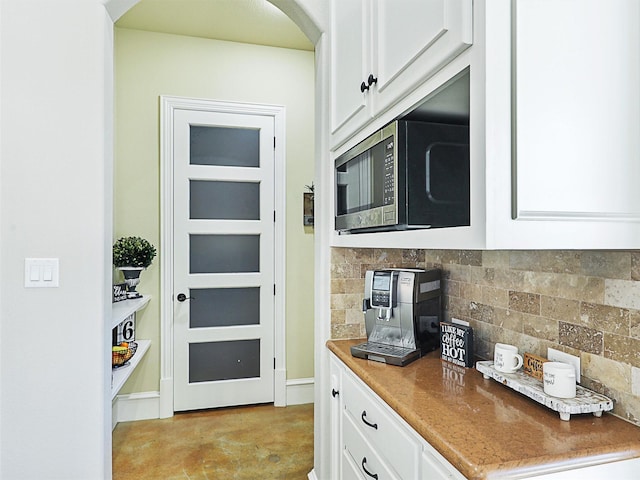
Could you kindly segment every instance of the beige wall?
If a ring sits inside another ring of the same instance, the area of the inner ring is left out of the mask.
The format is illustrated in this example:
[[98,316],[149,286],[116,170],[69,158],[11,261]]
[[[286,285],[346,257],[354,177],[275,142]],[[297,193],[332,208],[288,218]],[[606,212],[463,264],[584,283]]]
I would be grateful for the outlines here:
[[[258,46],[116,28],[115,37],[116,94],[115,99],[115,179],[114,238],[126,235],[144,236],[162,251],[160,243],[159,138],[159,95],[167,95],[241,102],[285,105],[286,109],[286,186],[287,258],[286,281],[287,379],[313,377],[313,229],[305,230],[302,224],[302,195],[305,186],[313,182],[314,80],[314,52]],[[152,348],[125,387],[123,393],[154,391],[159,389],[160,363],[160,337],[159,302],[153,300],[138,318],[137,337],[152,339]],[[159,259],[143,274],[138,290],[159,299],[160,293]]]
[[495,342],[516,344],[521,351],[546,356],[547,346],[581,356],[582,385],[614,398],[614,413],[640,425],[640,251],[471,251],[449,250],[390,250],[333,248],[332,253],[332,338],[357,338],[365,335],[361,308],[365,271],[372,268],[400,267],[439,268],[443,270],[446,318],[454,317],[469,321],[474,329],[476,355],[491,359]]

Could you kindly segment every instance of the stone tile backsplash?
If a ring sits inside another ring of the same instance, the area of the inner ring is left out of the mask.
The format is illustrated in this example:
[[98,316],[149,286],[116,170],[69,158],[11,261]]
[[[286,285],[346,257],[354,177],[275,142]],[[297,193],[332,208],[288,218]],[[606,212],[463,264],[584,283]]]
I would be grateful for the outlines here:
[[474,329],[476,354],[482,358],[491,358],[495,342],[516,344],[521,351],[546,356],[547,348],[552,347],[581,357],[582,385],[615,399],[614,413],[640,426],[640,251],[486,251],[333,248],[332,252],[331,317],[332,339],[365,337],[364,320],[361,311],[365,271],[374,268],[439,268],[443,271],[445,319],[453,317],[469,321]]

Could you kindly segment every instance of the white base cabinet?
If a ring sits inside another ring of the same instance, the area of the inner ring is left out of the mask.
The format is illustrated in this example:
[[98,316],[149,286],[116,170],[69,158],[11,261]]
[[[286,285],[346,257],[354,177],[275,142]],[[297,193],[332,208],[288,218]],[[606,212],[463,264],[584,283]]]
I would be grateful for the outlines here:
[[[330,476],[330,480],[465,480],[465,476],[421,436],[385,402],[331,352],[329,356],[330,386]],[[593,457],[583,460],[577,459],[563,463],[555,462],[533,466],[528,469],[537,473],[527,473],[520,471],[512,475],[503,472],[498,478],[540,480],[599,480],[605,478],[624,480],[637,479],[640,466],[640,458],[626,460],[596,465],[592,465]]]
[[463,480],[464,478],[454,467],[441,456],[376,394],[350,371],[350,370],[331,353],[330,357],[331,393],[331,479],[386,480]]

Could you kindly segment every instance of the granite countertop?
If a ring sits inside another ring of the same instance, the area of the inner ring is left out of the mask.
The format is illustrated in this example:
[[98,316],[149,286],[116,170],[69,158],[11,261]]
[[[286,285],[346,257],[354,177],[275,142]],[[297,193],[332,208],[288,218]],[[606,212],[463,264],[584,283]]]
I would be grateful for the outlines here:
[[362,340],[336,340],[327,342],[327,347],[456,468],[469,479],[484,479],[541,474],[569,468],[611,462],[640,457],[640,428],[608,413],[598,418],[590,414],[572,415],[570,421],[562,421],[557,413],[483,375],[474,368],[464,368],[441,360],[437,350],[404,367],[399,367],[352,357],[349,346],[362,342]]

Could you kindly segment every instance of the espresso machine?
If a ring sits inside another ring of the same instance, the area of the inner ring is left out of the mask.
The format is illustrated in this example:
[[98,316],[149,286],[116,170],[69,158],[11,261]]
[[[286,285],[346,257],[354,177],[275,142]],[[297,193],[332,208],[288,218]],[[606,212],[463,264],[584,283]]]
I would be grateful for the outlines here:
[[386,269],[367,271],[365,277],[365,291],[363,307],[367,337],[367,342],[350,347],[352,356],[396,365],[403,366],[419,358],[424,354],[439,347],[439,325],[442,314],[441,289],[441,271],[436,269],[426,271],[418,269]]

